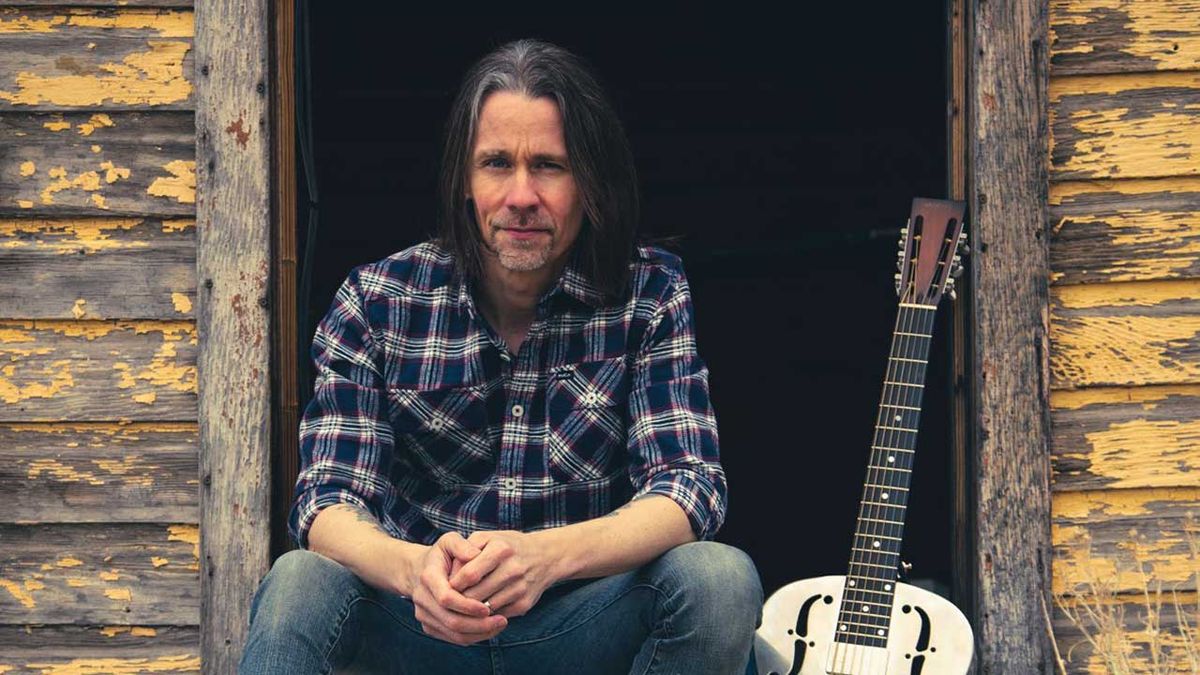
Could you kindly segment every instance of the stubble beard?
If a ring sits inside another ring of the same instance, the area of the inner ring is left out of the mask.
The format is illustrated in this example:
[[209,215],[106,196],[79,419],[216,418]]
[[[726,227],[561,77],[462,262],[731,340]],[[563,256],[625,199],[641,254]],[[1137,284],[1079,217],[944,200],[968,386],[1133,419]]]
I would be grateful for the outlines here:
[[[498,217],[489,225],[490,237],[489,246],[497,256],[499,264],[506,270],[517,272],[525,272],[540,269],[549,263],[555,238],[552,224],[544,214],[539,213],[529,217],[510,215]],[[539,236],[531,240],[521,240],[499,234],[501,229],[518,225],[525,227],[550,228],[550,234],[545,237]]]

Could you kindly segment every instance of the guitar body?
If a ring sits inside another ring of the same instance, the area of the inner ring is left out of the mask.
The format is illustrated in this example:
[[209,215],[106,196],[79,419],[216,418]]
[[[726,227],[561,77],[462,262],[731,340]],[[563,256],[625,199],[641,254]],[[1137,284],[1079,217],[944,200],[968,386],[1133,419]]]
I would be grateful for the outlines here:
[[846,576],[835,575],[805,579],[788,584],[773,594],[764,605],[762,625],[756,633],[755,656],[759,675],[964,675],[970,666],[973,653],[973,635],[967,620],[957,607],[938,595],[907,584],[896,583],[887,648],[868,647],[834,642],[834,637]]

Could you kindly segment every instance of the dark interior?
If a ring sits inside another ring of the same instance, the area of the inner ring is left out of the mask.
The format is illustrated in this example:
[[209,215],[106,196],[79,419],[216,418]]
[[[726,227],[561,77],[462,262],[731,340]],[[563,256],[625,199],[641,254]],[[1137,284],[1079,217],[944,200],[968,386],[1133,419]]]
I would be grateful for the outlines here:
[[[435,185],[443,121],[460,78],[473,61],[504,40],[537,36],[576,51],[595,66],[622,116],[637,159],[646,236],[676,235],[694,295],[699,350],[708,365],[730,495],[728,517],[717,539],[745,549],[757,563],[767,593],[794,579],[845,572],[896,309],[893,281],[897,238],[915,196],[946,196],[946,63],[944,6],[929,2],[862,5],[830,2],[806,23],[747,10],[625,15],[534,10],[483,13],[446,2],[443,15],[381,3],[365,16],[336,3],[310,3],[311,104],[319,216],[310,265],[311,291],[302,302],[301,358],[307,365],[312,333],[350,267],[390,255],[427,237],[435,228]],[[912,577],[950,586],[952,522],[949,401],[950,313],[945,303],[936,329],[905,536],[905,559],[914,565]],[[301,190],[300,241],[307,237],[307,193]],[[312,389],[302,370],[302,406]]]

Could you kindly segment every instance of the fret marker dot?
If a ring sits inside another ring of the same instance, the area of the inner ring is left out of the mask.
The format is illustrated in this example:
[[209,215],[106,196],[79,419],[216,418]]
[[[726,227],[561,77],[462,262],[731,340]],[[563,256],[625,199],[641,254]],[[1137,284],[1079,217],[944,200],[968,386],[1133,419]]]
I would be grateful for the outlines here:
[[889,498],[889,494],[885,492],[881,494],[882,499],[886,500]]
[[894,418],[894,419],[896,422],[900,422],[902,419],[901,415],[897,414]]
[[878,629],[877,633],[879,636],[883,636],[885,631],[882,629]]
[[880,547],[880,542],[877,540],[872,543],[873,547],[878,548]]
[[851,587],[855,587],[856,585],[856,581],[854,580],[850,580],[849,579],[848,584]]
[[840,630],[844,631],[848,630],[848,626],[846,624],[842,624],[840,627]]
[[885,584],[884,586],[884,590],[887,591],[891,591],[892,589],[892,585],[890,584]]
[[870,612],[870,608],[869,606],[864,604],[863,606],[862,604],[862,610],[865,614]]
[[893,456],[888,456],[887,461],[890,463],[894,463],[895,461],[895,457]]

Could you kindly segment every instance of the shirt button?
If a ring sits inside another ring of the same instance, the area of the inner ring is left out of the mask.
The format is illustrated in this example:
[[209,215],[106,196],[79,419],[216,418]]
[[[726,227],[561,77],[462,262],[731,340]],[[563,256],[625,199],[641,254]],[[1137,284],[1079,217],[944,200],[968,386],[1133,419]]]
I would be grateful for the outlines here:
[[508,490],[514,490],[516,487],[516,482],[515,478],[505,478],[503,482],[504,488]]
[[514,417],[518,418],[522,417],[524,410],[520,404],[512,405],[511,413]]

